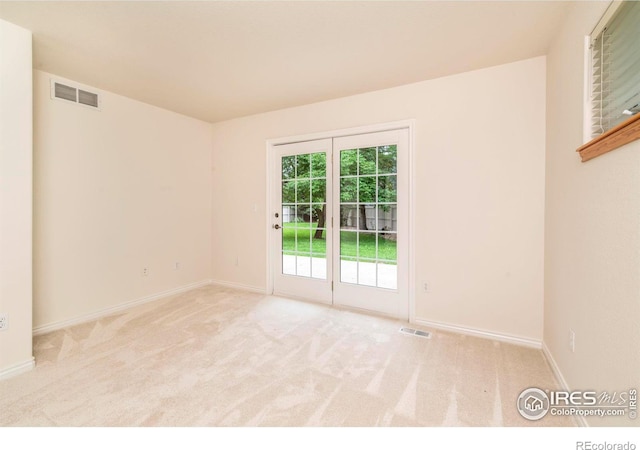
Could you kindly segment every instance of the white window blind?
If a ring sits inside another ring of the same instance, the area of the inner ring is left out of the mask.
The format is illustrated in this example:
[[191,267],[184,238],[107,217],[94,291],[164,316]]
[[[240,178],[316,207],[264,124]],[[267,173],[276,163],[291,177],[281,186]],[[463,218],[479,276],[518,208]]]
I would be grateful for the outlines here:
[[607,22],[598,24],[591,36],[592,71],[591,76],[591,98],[592,110],[591,135],[595,137],[614,127],[640,111],[640,1],[623,1],[614,5],[616,9],[613,15],[605,14],[603,19]]

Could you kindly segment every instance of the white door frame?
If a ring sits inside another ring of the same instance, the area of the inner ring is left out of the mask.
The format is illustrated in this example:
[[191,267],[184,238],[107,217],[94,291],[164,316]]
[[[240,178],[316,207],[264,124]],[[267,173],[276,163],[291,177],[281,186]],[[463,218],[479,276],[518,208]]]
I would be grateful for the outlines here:
[[265,196],[267,208],[265,218],[266,258],[266,293],[272,296],[274,288],[273,284],[272,243],[271,239],[273,220],[271,213],[274,207],[273,202],[272,188],[274,173],[273,161],[274,147],[278,145],[363,134],[401,129],[408,129],[409,135],[409,146],[408,150],[409,164],[408,176],[409,198],[408,225],[409,229],[408,262],[408,284],[409,322],[413,323],[415,319],[415,249],[413,244],[415,240],[415,202],[414,175],[415,119],[405,120],[322,132],[271,139],[266,141],[266,180],[267,184]]

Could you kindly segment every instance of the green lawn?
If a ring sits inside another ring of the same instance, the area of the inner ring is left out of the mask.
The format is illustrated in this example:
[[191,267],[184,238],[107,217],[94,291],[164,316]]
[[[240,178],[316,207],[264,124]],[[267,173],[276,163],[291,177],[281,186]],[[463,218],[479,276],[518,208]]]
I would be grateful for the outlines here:
[[[395,261],[397,259],[396,242],[391,240],[384,239],[382,235],[379,236],[378,243],[378,254],[376,259],[376,233],[359,233],[359,254],[357,253],[358,247],[357,245],[358,241],[357,233],[350,231],[341,231],[341,253],[342,259],[354,259],[358,256],[361,258],[385,260]],[[283,249],[285,254],[293,254],[296,250],[296,231],[297,233],[297,251],[304,253],[312,253],[316,256],[324,256],[326,253],[326,231],[321,239],[310,239],[317,227],[316,223],[311,224],[302,222],[296,223],[285,223],[283,226]]]

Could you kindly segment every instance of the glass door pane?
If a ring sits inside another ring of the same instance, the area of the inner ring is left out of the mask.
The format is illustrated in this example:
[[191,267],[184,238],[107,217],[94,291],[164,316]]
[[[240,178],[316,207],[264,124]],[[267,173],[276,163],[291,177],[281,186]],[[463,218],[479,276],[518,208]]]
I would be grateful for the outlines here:
[[281,175],[282,185],[281,195],[282,239],[281,255],[282,259],[282,274],[327,280],[326,230],[327,226],[327,211],[326,152],[311,153],[282,156],[281,163],[282,171]]
[[340,151],[340,180],[339,184],[340,214],[339,224],[340,228],[340,282],[396,290],[398,285],[397,262],[397,242],[398,238],[397,215],[397,145],[383,145],[375,147],[345,149]]

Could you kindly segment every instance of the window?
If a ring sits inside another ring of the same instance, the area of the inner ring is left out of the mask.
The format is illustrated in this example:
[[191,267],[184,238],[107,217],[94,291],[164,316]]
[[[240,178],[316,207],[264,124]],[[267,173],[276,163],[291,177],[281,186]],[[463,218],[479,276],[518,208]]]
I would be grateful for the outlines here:
[[590,83],[591,93],[590,129],[592,141],[578,149],[584,161],[616,148],[640,137],[640,80],[640,3],[632,0],[612,3],[590,36],[590,46],[591,64]]

